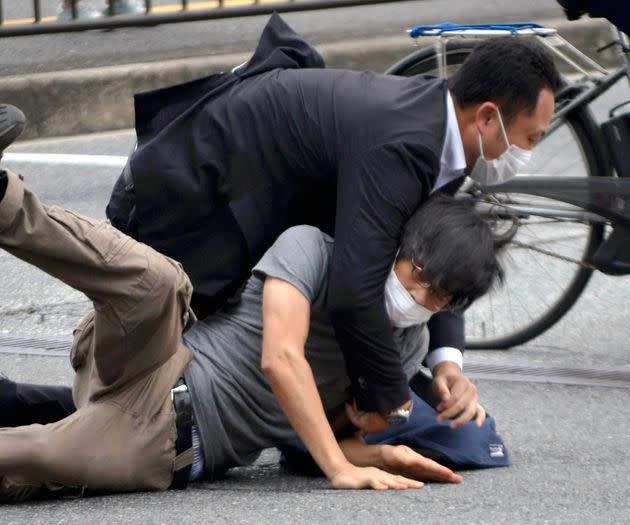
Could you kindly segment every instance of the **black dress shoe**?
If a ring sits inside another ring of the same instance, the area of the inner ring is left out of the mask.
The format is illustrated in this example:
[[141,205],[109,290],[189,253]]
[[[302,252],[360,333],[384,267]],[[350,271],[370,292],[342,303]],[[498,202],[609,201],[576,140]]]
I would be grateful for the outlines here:
[[26,122],[25,114],[18,108],[8,104],[0,104],[0,159],[5,149],[12,144],[15,139],[22,133]]

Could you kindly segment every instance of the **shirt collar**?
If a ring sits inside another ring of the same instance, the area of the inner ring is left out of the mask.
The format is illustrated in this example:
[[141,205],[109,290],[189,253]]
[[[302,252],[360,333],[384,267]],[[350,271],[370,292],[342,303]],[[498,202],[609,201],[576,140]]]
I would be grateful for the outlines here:
[[446,89],[446,108],[447,112],[446,125],[446,131],[443,149],[441,159],[441,174],[447,175],[447,173],[460,172],[466,168],[466,164],[464,148],[459,129],[454,103],[450,92]]

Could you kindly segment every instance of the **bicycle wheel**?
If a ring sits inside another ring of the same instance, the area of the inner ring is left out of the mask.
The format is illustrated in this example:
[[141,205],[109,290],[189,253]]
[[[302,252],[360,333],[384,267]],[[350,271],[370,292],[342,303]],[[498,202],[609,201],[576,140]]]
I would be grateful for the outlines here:
[[[502,257],[505,273],[505,283],[474,303],[466,312],[466,347],[472,349],[503,349],[522,344],[541,334],[555,323],[570,309],[586,286],[593,271],[582,264],[603,240],[604,225],[581,222],[574,220],[527,215],[519,218],[516,234],[507,247]],[[532,160],[524,175],[553,175],[559,177],[583,177],[608,175],[607,164],[602,155],[597,155],[603,145],[598,142],[599,131],[587,107],[581,107],[568,114],[554,131],[546,136],[534,149]],[[437,73],[438,65],[435,48],[425,48],[411,54],[390,68],[387,73],[405,76]],[[446,75],[450,75],[459,67],[478,42],[466,40],[449,40],[446,49]],[[558,208],[559,202],[524,194],[494,194],[492,198],[533,207],[551,205]],[[513,218],[504,216],[488,217],[493,228],[506,231],[513,227]],[[556,100],[556,108],[560,107],[576,93],[566,89],[562,96]],[[562,205],[563,209],[571,209],[569,205]]]

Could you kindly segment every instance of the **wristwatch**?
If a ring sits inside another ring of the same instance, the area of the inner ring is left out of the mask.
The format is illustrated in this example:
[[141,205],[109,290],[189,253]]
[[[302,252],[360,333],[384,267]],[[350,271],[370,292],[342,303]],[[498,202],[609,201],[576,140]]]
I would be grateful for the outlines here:
[[400,408],[392,411],[385,415],[384,417],[387,422],[390,426],[395,426],[407,423],[411,415],[413,408],[413,402],[412,400],[408,409]]

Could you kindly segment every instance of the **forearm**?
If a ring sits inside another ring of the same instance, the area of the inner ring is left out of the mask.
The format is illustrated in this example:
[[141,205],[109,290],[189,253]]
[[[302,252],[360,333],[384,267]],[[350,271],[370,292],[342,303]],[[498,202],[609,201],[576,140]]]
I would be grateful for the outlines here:
[[311,369],[306,359],[291,352],[283,352],[283,357],[276,359],[275,363],[264,368],[272,390],[292,427],[305,445],[318,465],[330,480],[348,462],[337,442],[326,416],[314,379]]
[[386,313],[375,307],[361,309],[359,313],[355,311],[331,311],[331,319],[337,339],[347,364],[353,387],[353,393],[358,409],[367,412],[387,413],[409,401],[408,381],[403,369],[399,353],[393,341],[391,326],[381,319],[381,314],[386,320]]
[[389,445],[370,445],[366,443],[359,437],[351,437],[340,440],[339,445],[345,457],[353,464],[360,467],[374,466],[380,468],[384,468],[383,453],[383,447]]
[[345,457],[334,435],[325,413],[311,369],[304,355],[304,346],[307,339],[310,320],[310,306],[307,296],[287,281],[268,277],[263,288],[263,337],[261,365],[274,393],[294,430],[306,446],[313,458],[335,488],[357,489],[367,487],[378,489],[397,488],[421,488],[421,483],[374,468],[362,469],[351,464]]

